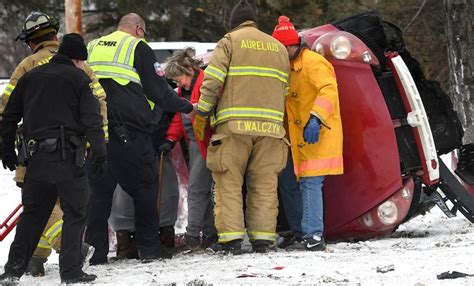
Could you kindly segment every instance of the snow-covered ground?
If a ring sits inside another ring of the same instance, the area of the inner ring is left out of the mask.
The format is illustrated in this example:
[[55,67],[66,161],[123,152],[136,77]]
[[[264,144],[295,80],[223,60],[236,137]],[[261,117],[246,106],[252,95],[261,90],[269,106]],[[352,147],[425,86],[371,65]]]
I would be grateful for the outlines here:
[[[198,285],[213,284],[312,284],[359,285],[474,285],[474,277],[460,278],[452,280],[437,280],[437,274],[448,271],[456,271],[474,274],[474,225],[461,216],[451,219],[446,218],[438,209],[434,209],[424,217],[419,217],[400,227],[391,237],[355,243],[344,243],[330,244],[325,252],[319,253],[278,251],[268,254],[246,254],[238,256],[224,256],[205,253],[197,254],[179,254],[171,260],[148,263],[144,264],[134,260],[116,262],[101,266],[91,266],[86,271],[98,275],[97,284],[131,285],[176,284]],[[20,201],[20,193],[12,181],[13,173],[1,169],[0,174],[0,220],[4,219],[7,215]],[[21,284],[50,285],[59,284],[57,255],[53,255],[46,265],[47,276],[39,278],[22,277]],[[2,271],[14,233],[11,233],[0,245],[0,271]],[[387,273],[380,273],[381,269],[389,269]]]

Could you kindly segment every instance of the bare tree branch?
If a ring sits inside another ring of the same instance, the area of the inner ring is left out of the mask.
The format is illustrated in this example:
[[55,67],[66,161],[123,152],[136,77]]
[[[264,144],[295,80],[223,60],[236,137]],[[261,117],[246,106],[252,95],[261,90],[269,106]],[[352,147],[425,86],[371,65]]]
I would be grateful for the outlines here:
[[402,30],[404,32],[408,31],[407,30],[410,26],[416,19],[419,15],[423,9],[427,1],[428,0],[423,0],[423,1],[418,10],[414,16],[410,21]]

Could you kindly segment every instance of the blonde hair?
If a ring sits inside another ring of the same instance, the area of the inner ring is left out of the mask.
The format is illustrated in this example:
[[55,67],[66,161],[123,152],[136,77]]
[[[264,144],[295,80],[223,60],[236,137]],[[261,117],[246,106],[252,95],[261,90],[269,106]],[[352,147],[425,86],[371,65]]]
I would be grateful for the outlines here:
[[198,71],[203,62],[199,59],[194,58],[195,54],[195,49],[191,47],[187,47],[177,51],[173,53],[173,55],[168,58],[165,63],[165,68],[164,70],[167,78],[175,78],[180,76],[187,75],[192,76],[191,71]]

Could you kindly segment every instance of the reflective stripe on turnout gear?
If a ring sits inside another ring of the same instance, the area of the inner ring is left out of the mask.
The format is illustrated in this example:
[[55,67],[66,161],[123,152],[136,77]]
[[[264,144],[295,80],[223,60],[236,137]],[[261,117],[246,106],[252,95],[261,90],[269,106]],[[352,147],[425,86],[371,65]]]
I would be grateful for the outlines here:
[[226,73],[223,71],[214,66],[210,65],[205,69],[204,73],[211,76],[215,78],[223,83],[225,81],[226,77]]
[[228,76],[248,76],[246,75],[265,77],[276,78],[284,83],[288,83],[288,74],[280,70],[272,68],[261,67],[257,66],[230,66],[229,69]]
[[224,233],[219,233],[218,236],[218,241],[219,243],[223,243],[238,239],[243,239],[245,235],[245,233],[243,232],[226,232]]
[[266,119],[272,121],[279,122],[283,122],[284,113],[278,110],[266,109],[267,108],[245,107],[229,107],[231,108],[226,108],[219,111],[216,116],[211,118],[211,126],[218,124],[222,121],[226,119],[233,118],[251,118]]
[[251,231],[248,233],[249,235],[250,240],[267,240],[274,241],[276,237],[276,233],[272,232],[263,232]]
[[62,233],[63,220],[61,219],[49,227],[46,231],[41,237],[39,242],[37,246],[41,248],[47,249],[51,249],[51,244],[54,239]]

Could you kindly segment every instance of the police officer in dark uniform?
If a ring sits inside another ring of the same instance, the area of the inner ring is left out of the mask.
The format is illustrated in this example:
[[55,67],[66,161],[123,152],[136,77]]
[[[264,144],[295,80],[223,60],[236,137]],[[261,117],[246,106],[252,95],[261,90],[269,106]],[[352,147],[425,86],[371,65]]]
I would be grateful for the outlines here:
[[[49,62],[34,69],[27,73],[20,79],[9,100],[3,113],[4,127],[3,166],[13,171],[20,160],[27,164],[28,170],[22,194],[23,212],[20,217],[15,238],[11,246],[8,261],[4,267],[5,273],[0,276],[0,282],[16,282],[23,274],[34,251],[58,197],[64,213],[63,219],[62,244],[59,260],[60,276],[63,283],[89,282],[97,278],[82,271],[83,258],[81,251],[81,242],[85,224],[89,194],[84,164],[86,152],[86,142],[90,143],[91,147],[89,156],[94,176],[102,176],[106,170],[106,151],[98,100],[93,94],[91,81],[84,72],[80,69],[87,57],[87,51],[82,37],[78,34],[66,34],[63,39],[58,52]],[[23,126],[20,136],[22,145],[18,159],[14,149],[15,135],[18,123],[23,117]]]
[[155,154],[150,134],[152,130],[153,109],[156,104],[165,112],[179,112],[190,113],[193,109],[192,104],[176,95],[160,72],[160,67],[151,48],[145,43],[146,25],[142,18],[133,12],[122,17],[115,32],[89,42],[89,53],[88,62],[107,94],[110,141],[107,145],[109,169],[106,176],[101,180],[90,180],[92,192],[85,241],[95,247],[95,252],[90,261],[91,264],[106,264],[109,248],[107,220],[111,212],[113,194],[117,183],[133,198],[135,209],[135,228],[139,259],[157,259],[167,255],[161,253],[159,234],[159,220],[157,212],[157,170],[155,162]]

